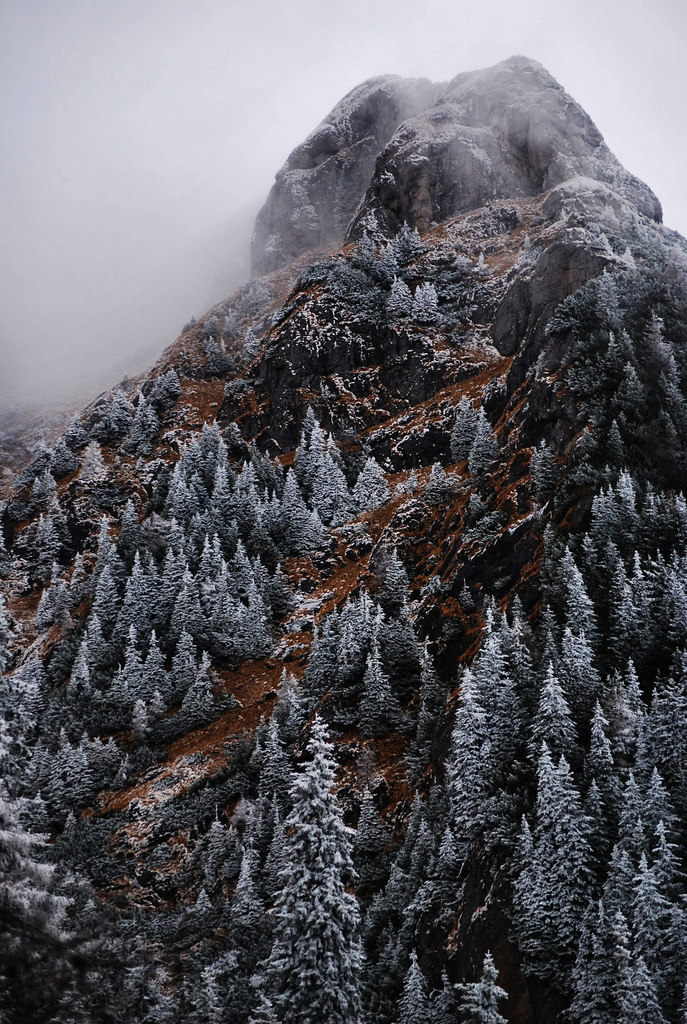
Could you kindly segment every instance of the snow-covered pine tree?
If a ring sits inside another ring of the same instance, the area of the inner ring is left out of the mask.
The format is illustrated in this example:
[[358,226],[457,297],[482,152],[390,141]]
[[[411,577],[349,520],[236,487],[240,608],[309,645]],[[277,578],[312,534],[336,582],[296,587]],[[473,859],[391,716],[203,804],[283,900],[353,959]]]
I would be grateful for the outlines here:
[[394,323],[407,318],[411,315],[413,304],[413,296],[407,284],[401,278],[395,278],[392,283],[390,293],[387,299],[387,312],[390,322]]
[[563,754],[569,762],[577,756],[577,737],[574,723],[560,684],[551,664],[549,664],[536,713],[532,725],[530,744],[530,755],[535,763],[541,753],[542,743],[546,743],[552,756],[557,759]]
[[449,482],[447,480],[445,472],[439,462],[433,462],[428,480],[423,491],[423,496],[424,500],[431,504],[440,504],[447,501],[450,496],[451,491]]
[[392,692],[389,680],[382,668],[379,648],[375,638],[373,639],[363,680],[364,691],[359,710],[359,724],[360,732],[363,737],[382,737],[395,728],[401,717],[401,708]]
[[552,452],[543,439],[538,447],[533,450],[530,463],[530,470],[534,486],[537,504],[542,507],[550,497],[557,482],[559,474],[559,469]]
[[366,461],[359,475],[353,491],[353,497],[358,508],[365,511],[369,510],[374,511],[384,505],[390,499],[390,491],[381,468],[375,459],[370,456]]
[[382,584],[379,594],[379,600],[386,614],[397,615],[401,610],[408,599],[409,587],[408,575],[402,562],[398,555],[396,548],[385,553],[382,568]]
[[130,434],[129,447],[134,454],[142,456],[149,456],[153,450],[160,426],[157,414],[153,406],[146,401],[145,397],[141,391],[138,398],[138,403]]
[[538,977],[556,977],[560,984],[567,984],[575,960],[582,923],[591,892],[591,852],[588,840],[589,827],[569,767],[563,755],[556,767],[547,748],[544,744],[538,765],[538,787],[534,836],[523,818],[518,860],[519,870],[514,887],[514,902],[516,933],[529,970]]
[[497,456],[498,452],[498,442],[492,430],[483,408],[481,406],[478,412],[474,438],[468,456],[469,469],[473,475],[477,475],[485,471]]
[[439,323],[441,319],[439,311],[437,293],[434,284],[430,282],[425,282],[418,285],[413,296],[412,315],[413,320],[420,324],[427,325],[435,325]]
[[392,242],[393,248],[398,264],[402,267],[407,265],[420,257],[426,250],[424,245],[416,228],[411,229],[407,223],[404,223],[400,230],[394,238]]
[[411,952],[410,964],[404,980],[403,992],[399,1004],[400,1013],[398,1019],[399,1024],[432,1024],[433,1017],[432,1008],[425,979],[419,966],[416,951]]
[[341,810],[332,791],[335,767],[326,728],[320,719],[315,717],[306,751],[309,758],[301,772],[295,776],[291,794],[293,808],[285,824],[284,865],[280,873],[281,889],[272,912],[275,928],[275,940],[261,976],[260,988],[272,1003],[282,1024],[357,1024],[360,1018],[362,951],[358,936],[359,914],[356,898],[346,890],[347,882],[354,876],[351,855],[352,831],[344,824]]
[[59,480],[80,467],[80,461],[76,455],[67,444],[64,438],[61,438],[55,446],[52,452],[50,460],[50,471],[55,480]]
[[460,995],[459,1006],[459,1011],[464,1024],[507,1024],[506,1019],[498,1012],[498,1004],[507,998],[507,993],[498,984],[498,973],[491,952],[487,952],[484,958],[482,976],[479,981],[472,983],[464,983],[457,986]]
[[91,441],[87,446],[83,455],[81,469],[79,476],[80,480],[84,483],[92,484],[99,482],[105,478],[107,469],[102,456],[101,448],[97,441]]

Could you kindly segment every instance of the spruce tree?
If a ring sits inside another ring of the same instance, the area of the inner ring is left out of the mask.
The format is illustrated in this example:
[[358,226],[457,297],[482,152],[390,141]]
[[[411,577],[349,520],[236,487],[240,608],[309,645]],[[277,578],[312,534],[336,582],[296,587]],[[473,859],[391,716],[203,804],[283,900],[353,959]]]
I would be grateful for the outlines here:
[[478,412],[474,439],[470,448],[468,459],[470,472],[474,475],[482,474],[495,459],[498,453],[498,443],[483,409],[481,406]]
[[538,762],[538,787],[534,836],[523,822],[519,858],[520,870],[515,882],[514,900],[519,944],[531,971],[541,977],[555,978],[567,985],[569,971],[574,964],[583,917],[591,891],[591,852],[588,840],[588,823],[566,759],[562,756],[557,767],[553,763],[545,744]]
[[371,510],[373,513],[390,499],[390,492],[381,468],[373,457],[368,457],[359,475],[353,491],[353,496],[357,506],[362,511]]
[[413,297],[411,292],[407,285],[402,279],[394,278],[389,295],[387,299],[387,312],[390,322],[394,323],[407,318],[411,315],[413,303]]
[[354,876],[351,855],[352,833],[344,824],[341,811],[332,791],[335,765],[324,724],[316,716],[307,747],[308,761],[295,777],[291,793],[293,808],[285,824],[284,865],[280,873],[281,889],[272,912],[275,928],[275,941],[264,967],[261,988],[272,1003],[282,1024],[356,1024],[360,1018],[362,952],[358,936],[359,914],[356,900],[346,889],[346,884]]
[[378,643],[373,639],[372,646],[367,658],[366,670],[363,679],[364,691],[359,710],[359,726],[362,737],[378,737],[385,736],[397,726],[401,717],[401,708],[392,692],[389,680],[382,668]]
[[412,950],[409,968],[405,976],[403,992],[399,1005],[400,1012],[398,1019],[399,1024],[432,1024],[433,1017],[431,1004],[427,989],[427,985],[418,963],[416,951]]
[[451,451],[454,461],[459,462],[467,461],[477,432],[478,413],[466,396],[462,396],[456,410],[454,424],[450,441]]
[[530,756],[536,761],[541,752],[542,743],[546,743],[552,755],[556,759],[562,755],[569,761],[575,757],[577,750],[577,742],[575,726],[566,700],[557,677],[554,673],[553,666],[549,665],[532,726],[530,745]]
[[413,297],[412,312],[412,317],[415,322],[425,325],[435,325],[439,323],[441,319],[438,306],[438,299],[435,286],[430,282],[419,283],[416,289]]
[[482,977],[478,982],[457,985],[460,994],[459,1009],[462,1020],[467,1024],[507,1024],[506,1019],[498,1011],[498,1004],[507,998],[507,992],[497,984],[498,975],[491,952],[487,952],[484,959]]

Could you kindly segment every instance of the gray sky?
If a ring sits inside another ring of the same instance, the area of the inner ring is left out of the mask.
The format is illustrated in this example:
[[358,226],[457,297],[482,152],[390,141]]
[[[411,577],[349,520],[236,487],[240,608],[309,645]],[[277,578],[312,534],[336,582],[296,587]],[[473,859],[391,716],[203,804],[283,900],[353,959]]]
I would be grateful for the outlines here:
[[87,397],[151,363],[190,318],[227,296],[247,275],[247,250],[253,218],[286,156],[348,90],[367,77],[388,72],[441,80],[521,53],[541,61],[589,113],[620,160],[653,188],[663,203],[665,223],[687,235],[686,159],[687,4],[681,0],[165,0],[0,0],[0,261],[0,404]]

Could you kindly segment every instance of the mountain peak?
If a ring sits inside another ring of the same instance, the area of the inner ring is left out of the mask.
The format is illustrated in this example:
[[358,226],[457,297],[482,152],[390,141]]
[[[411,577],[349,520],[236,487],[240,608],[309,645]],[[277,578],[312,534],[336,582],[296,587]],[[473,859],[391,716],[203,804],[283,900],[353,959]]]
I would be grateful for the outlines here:
[[364,231],[391,238],[405,222],[423,233],[435,224],[495,199],[514,199],[537,195],[574,178],[583,177],[603,182],[640,215],[661,222],[661,206],[649,187],[625,170],[608,148],[593,121],[541,64],[524,56],[514,56],[491,67],[461,74],[443,84],[388,75],[368,80],[350,92],[311,135],[288,158],[258,216],[252,246],[253,273],[257,275],[274,270],[305,253],[358,238]]

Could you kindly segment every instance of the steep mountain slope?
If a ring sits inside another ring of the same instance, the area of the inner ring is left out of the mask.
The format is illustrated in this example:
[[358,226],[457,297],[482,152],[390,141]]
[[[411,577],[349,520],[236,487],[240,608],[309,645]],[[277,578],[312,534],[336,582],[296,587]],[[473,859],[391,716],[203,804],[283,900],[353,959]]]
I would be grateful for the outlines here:
[[[663,226],[657,198],[617,163],[588,117],[536,62],[515,58],[440,86],[385,77],[357,88],[288,160],[255,227],[254,280],[184,330],[151,373],[102,395],[20,477],[3,513],[6,614],[0,616],[8,798],[23,829],[50,833],[55,892],[72,900],[66,920],[78,944],[97,936],[57,1010],[53,985],[40,1010],[58,1021],[473,1021],[476,1002],[511,1022],[679,1020],[684,1011],[687,706],[687,507],[681,493],[687,454],[687,242]],[[6,999],[10,1019],[23,1019],[16,983]]]

